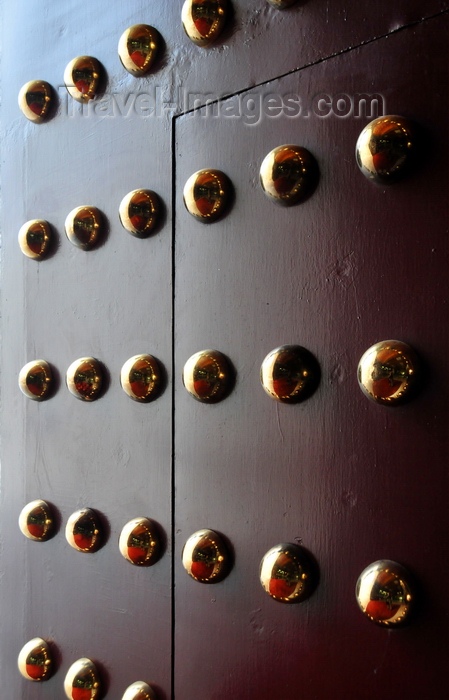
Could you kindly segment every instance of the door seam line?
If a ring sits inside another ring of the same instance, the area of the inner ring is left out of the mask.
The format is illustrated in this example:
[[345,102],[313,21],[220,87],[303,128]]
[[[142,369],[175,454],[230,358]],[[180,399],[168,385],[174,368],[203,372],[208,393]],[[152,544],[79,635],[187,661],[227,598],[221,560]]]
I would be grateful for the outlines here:
[[360,42],[356,45],[350,46],[308,63],[285,72],[279,75],[240,89],[234,92],[219,96],[215,99],[207,99],[207,101],[190,109],[186,109],[173,115],[172,122],[179,118],[211,106],[253,90],[266,86],[273,82],[295,74],[309,68],[314,67],[337,57],[344,55],[360,48],[390,37],[410,28],[419,26],[424,23],[449,14],[449,8],[440,11],[432,15],[410,22],[385,33]]

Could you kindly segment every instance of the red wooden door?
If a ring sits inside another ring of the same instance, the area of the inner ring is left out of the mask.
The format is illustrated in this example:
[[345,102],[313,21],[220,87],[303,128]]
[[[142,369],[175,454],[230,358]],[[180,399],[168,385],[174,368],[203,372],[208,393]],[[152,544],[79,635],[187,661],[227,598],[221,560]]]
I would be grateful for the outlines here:
[[[446,686],[444,660],[447,619],[437,611],[445,605],[445,584],[438,573],[447,521],[445,418],[446,332],[441,333],[447,289],[444,250],[446,245],[444,149],[439,156],[433,145],[444,142],[445,109],[440,108],[442,77],[428,50],[429,43],[446,42],[440,17],[232,97],[213,112],[182,116],[176,122],[176,183],[175,324],[176,566],[179,570],[175,600],[176,639],[175,682],[180,696],[218,698],[233,697],[328,698],[443,697]],[[379,188],[361,175],[353,151],[365,118],[313,111],[315,95],[351,100],[359,93],[378,93],[385,100],[384,111],[413,116],[425,129],[426,158],[419,172],[404,182]],[[369,402],[357,386],[358,359],[374,342],[396,336],[414,346],[428,366],[422,395],[396,410]],[[371,625],[360,613],[353,594],[358,576],[369,563],[386,558],[406,563],[421,582],[422,608],[414,626],[391,631]],[[315,594],[298,606],[283,605],[267,596],[258,582],[259,564],[265,552],[280,542],[300,542],[316,557],[322,574]],[[318,160],[322,179],[308,201],[290,208],[277,206],[264,195],[257,176],[262,161],[272,147],[293,143],[306,147]],[[277,346],[294,343],[307,347],[321,363],[321,386],[309,400],[294,406],[272,401],[263,390],[258,377],[263,358]],[[181,574],[179,552],[187,534],[205,526],[226,534],[235,550],[235,567],[227,579],[213,587],[202,586]],[[216,407],[193,403],[179,382],[182,364],[194,351],[212,347],[224,352],[238,369],[235,390]],[[222,169],[235,185],[235,201],[226,218],[206,226],[192,219],[181,204],[181,190],[190,173],[205,166]],[[301,96],[303,113],[292,118],[278,106],[294,95]],[[404,76],[404,62],[411,76],[433,78],[428,91]],[[254,126],[245,110],[251,99],[260,111]]]
[[[1,583],[2,624],[0,658],[2,685],[10,697],[62,698],[64,677],[72,661],[86,656],[98,664],[105,697],[119,698],[136,679],[153,683],[160,699],[297,698],[443,698],[447,693],[447,385],[447,11],[447,2],[360,3],[299,2],[287,11],[276,10],[264,0],[236,1],[224,35],[209,49],[196,48],[182,32],[179,3],[83,6],[74,1],[60,6],[33,2],[4,8],[2,176],[3,281]],[[422,126],[424,153],[420,166],[406,179],[386,188],[371,184],[359,171],[353,155],[358,134],[369,119],[357,95],[379,95],[382,112],[404,115]],[[392,337],[411,343],[424,361],[424,386],[413,401],[393,410],[367,401],[357,385],[357,361],[370,344]],[[410,570],[418,583],[416,616],[408,627],[392,631],[372,625],[357,608],[354,591],[358,576],[369,563],[382,558],[397,560]],[[286,142],[306,147],[319,162],[320,183],[308,201],[289,209],[267,200],[259,184],[259,167],[267,152]],[[302,543],[315,557],[321,574],[314,595],[299,605],[285,605],[268,597],[259,583],[259,564],[266,550],[280,542]],[[298,343],[314,353],[321,367],[321,385],[306,402],[293,406],[271,401],[259,383],[260,364],[268,352],[284,343]],[[194,401],[182,385],[182,366],[192,354],[209,347],[228,355],[237,373],[234,389],[224,401],[210,406]],[[204,527],[223,533],[233,553],[234,566],[222,582],[204,586],[185,574],[180,554],[189,535]],[[223,170],[233,183],[234,197],[226,217],[202,226],[185,211],[181,192],[190,174],[206,166]],[[120,33],[137,21],[156,26],[165,44],[149,76],[137,79],[126,73],[116,54]],[[162,558],[150,568],[133,567],[121,557],[117,543],[123,525],[137,515],[157,521],[166,539]],[[165,385],[160,397],[145,406],[130,400],[120,388],[120,369],[129,356],[147,352],[157,356],[165,371]],[[157,191],[163,204],[163,217],[155,234],[141,241],[123,230],[117,214],[122,196],[139,186]],[[82,109],[67,96],[61,80],[67,62],[83,53],[98,58],[108,74],[103,98]],[[64,233],[64,220],[71,209],[84,203],[100,207],[110,230],[102,245],[88,252],[72,247]],[[74,400],[64,384],[69,363],[85,355],[98,357],[108,370],[107,391],[91,404]],[[100,513],[105,532],[105,546],[92,555],[73,551],[63,535],[70,514],[87,505]],[[39,77],[52,84],[60,98],[57,113],[48,123],[33,125],[18,111],[17,95],[24,82]],[[37,635],[51,642],[56,661],[54,676],[43,684],[28,682],[17,671],[17,656],[24,643]],[[52,503],[58,525],[55,536],[43,544],[25,539],[16,524],[22,507],[37,497]],[[57,389],[47,402],[28,401],[19,391],[16,378],[24,363],[42,357],[53,365]],[[16,242],[20,225],[35,217],[51,222],[57,241],[51,256],[39,262],[24,258]],[[205,112],[191,109],[215,101]]]

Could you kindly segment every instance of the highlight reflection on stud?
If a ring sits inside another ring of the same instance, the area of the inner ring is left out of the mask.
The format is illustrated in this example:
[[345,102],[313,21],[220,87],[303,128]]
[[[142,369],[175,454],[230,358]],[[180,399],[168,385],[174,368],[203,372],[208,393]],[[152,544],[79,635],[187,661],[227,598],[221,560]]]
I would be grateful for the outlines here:
[[138,566],[150,566],[157,562],[160,556],[162,549],[161,537],[159,529],[155,522],[145,517],[139,517],[131,520],[123,527],[119,540],[119,549],[123,557],[132,564]]
[[149,71],[155,60],[161,43],[161,38],[158,32],[154,27],[144,24],[137,24],[130,27],[124,31],[119,40],[118,51],[120,59],[124,67],[128,72],[137,77],[144,75]]
[[409,572],[399,564],[390,560],[379,560],[369,565],[361,574],[356,584],[356,599],[361,610],[370,620],[381,626],[388,627],[398,627],[408,622],[413,608],[414,602],[413,584]]
[[184,203],[189,213],[203,223],[211,223],[220,217],[225,211],[227,207],[231,196],[232,186],[228,178],[223,172],[213,169],[205,169],[194,173],[186,182],[183,192]]
[[277,203],[286,206],[298,204],[307,198],[314,190],[318,184],[319,176],[318,164],[313,156],[307,149],[293,145],[283,145],[274,149],[264,158],[260,170],[260,179],[263,190],[268,197]]
[[76,360],[69,366],[66,375],[66,381],[69,391],[77,398],[84,401],[93,401],[99,398],[102,392],[104,371],[100,362],[92,357],[84,357]]
[[222,537],[217,532],[207,529],[203,529],[191,535],[185,545],[182,554],[182,563],[188,574],[196,580],[202,583],[215,583],[221,581],[229,573],[231,566],[231,556]]
[[69,700],[92,700],[99,697],[101,686],[99,674],[95,665],[89,658],[80,658],[70,666],[64,681],[64,689],[66,696]]
[[228,0],[185,0],[182,9],[181,17],[185,32],[192,42],[201,47],[207,46],[216,40],[221,33],[225,25],[229,12],[228,8],[229,6]]
[[105,232],[105,223],[104,218],[100,210],[93,206],[87,205],[83,205],[72,210],[68,215],[65,221],[65,228],[66,234],[71,243],[77,247],[87,251],[96,246],[101,240]]
[[73,513],[68,519],[65,531],[66,540],[76,550],[87,553],[92,553],[99,549],[102,543],[102,531],[97,513],[93,510],[88,508],[84,508]]
[[146,683],[142,681],[136,681],[129,686],[126,690],[121,700],[156,700],[156,694],[154,690]]
[[53,89],[50,84],[42,80],[33,80],[28,82],[20,89],[18,99],[19,107],[26,118],[35,123],[41,123],[48,119],[51,115],[52,109],[55,100]]
[[361,132],[356,145],[356,160],[361,171],[368,179],[381,184],[393,183],[408,172],[415,160],[418,147],[416,126],[408,120],[400,116],[394,115],[388,115],[378,118],[369,123]]
[[19,245],[23,254],[32,259],[39,260],[43,259],[48,254],[51,243],[51,228],[47,221],[39,219],[35,219],[26,222],[20,228],[18,236]]
[[282,543],[270,549],[263,557],[260,569],[260,581],[267,594],[277,601],[288,604],[301,602],[311,595],[317,584],[317,573],[311,558],[303,548],[293,543]]
[[395,340],[387,340],[375,344],[364,353],[358,365],[358,380],[360,388],[366,396],[377,403],[392,406],[396,406],[413,397],[419,380],[419,361],[413,349],[405,343]]
[[225,355],[218,351],[208,349],[196,353],[190,357],[184,365],[183,374],[183,383],[187,391],[196,399],[201,402],[210,403],[215,403],[225,398],[232,389],[234,380],[234,374],[230,364]]
[[36,682],[44,681],[49,679],[53,670],[53,660],[48,643],[40,637],[36,637],[27,642],[21,650],[18,657],[18,667],[21,674],[25,679]]
[[35,500],[25,505],[19,516],[19,527],[24,536],[35,541],[45,541],[51,538],[54,533],[55,527],[54,515],[51,506],[46,502],[42,500]]
[[100,83],[104,76],[104,71],[98,60],[89,56],[81,56],[70,61],[65,70],[64,75],[64,82],[69,93],[74,99],[82,103],[87,102],[95,98],[99,91]]
[[303,347],[295,345],[285,345],[271,351],[264,360],[261,367],[261,383],[267,394],[276,400],[287,403],[297,403],[310,397],[318,386],[320,379],[320,369],[318,363],[313,355]]
[[127,194],[120,203],[119,212],[119,216],[123,227],[134,236],[141,238],[145,238],[151,234],[155,227],[158,221],[160,210],[160,204],[158,196],[150,190],[142,189],[137,189]]
[[37,359],[26,364],[21,370],[19,374],[19,386],[23,394],[29,398],[38,401],[42,401],[50,397],[52,389],[53,379],[51,368],[49,364],[44,359]]

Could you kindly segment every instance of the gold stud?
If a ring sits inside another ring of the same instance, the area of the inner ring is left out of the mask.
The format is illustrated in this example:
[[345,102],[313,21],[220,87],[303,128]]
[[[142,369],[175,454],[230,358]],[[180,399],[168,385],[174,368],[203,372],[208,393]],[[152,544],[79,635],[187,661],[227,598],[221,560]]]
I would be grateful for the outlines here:
[[319,178],[319,170],[316,160],[307,149],[293,145],[283,145],[274,149],[264,158],[260,170],[260,179],[263,190],[268,197],[277,203],[286,206],[291,206],[302,202],[310,196],[317,186]]
[[21,370],[19,374],[19,386],[24,395],[32,400],[41,401],[48,399],[51,395],[53,384],[53,377],[50,365],[45,360],[39,359],[27,363]]
[[121,372],[121,384],[123,389],[128,396],[134,400],[140,402],[148,402],[156,398],[160,392],[162,380],[162,374],[160,366],[157,360],[152,355],[143,354],[134,356],[127,360],[123,366]]
[[189,537],[183,549],[182,556],[182,562],[184,567],[189,575],[196,580],[202,583],[215,583],[221,581],[229,572],[232,564],[230,554],[222,536],[213,530],[205,529],[196,532]]
[[41,123],[49,119],[52,115],[53,108],[55,103],[54,91],[51,85],[45,81],[41,80],[33,80],[28,82],[20,89],[18,99],[19,107],[26,118],[35,123]]
[[417,130],[414,124],[401,116],[393,115],[387,115],[378,118],[369,123],[361,132],[356,145],[356,159],[361,172],[369,179],[380,184],[387,184],[395,182],[408,172],[415,162],[417,154]]
[[160,202],[156,193],[145,189],[137,189],[127,194],[120,203],[119,211],[119,215],[122,226],[133,235],[140,238],[146,238],[153,232],[159,219],[160,207]]
[[144,517],[139,517],[131,520],[122,529],[119,540],[119,550],[123,557],[132,564],[138,566],[150,566],[157,562],[160,557],[162,550],[162,545],[161,536],[158,525],[153,521]]
[[19,527],[24,536],[32,540],[41,542],[49,539],[53,536],[55,529],[55,523],[53,511],[51,507],[46,501],[38,499],[27,504],[22,510],[19,517]]
[[87,251],[93,248],[100,243],[105,233],[106,228],[104,218],[100,210],[94,206],[84,205],[73,209],[66,218],[65,223],[65,228],[66,234],[70,242],[77,247]]
[[410,398],[414,395],[419,379],[419,361],[413,349],[405,343],[395,340],[387,340],[375,344],[364,353],[358,365],[358,379],[359,385],[365,395],[377,403],[389,406],[397,406]]
[[65,534],[67,542],[78,551],[88,553],[92,553],[98,550],[101,546],[103,542],[103,534],[98,514],[93,510],[89,508],[84,508],[73,513],[69,518],[66,525]]
[[380,560],[371,564],[361,573],[356,586],[356,599],[361,610],[372,622],[385,627],[399,627],[409,621],[414,604],[413,582],[408,571],[398,563],[390,560]]
[[23,224],[19,231],[18,239],[21,250],[23,254],[32,259],[39,260],[43,259],[49,252],[51,244],[51,227],[47,221],[39,219],[34,219]]
[[79,102],[84,103],[94,99],[99,93],[101,83],[104,77],[104,70],[99,61],[93,57],[87,56],[81,56],[70,61],[65,70],[64,75],[64,82],[69,93],[73,98]]
[[101,684],[99,674],[95,664],[89,658],[80,658],[71,665],[66,675],[64,682],[64,689],[66,696],[69,700],[93,700],[100,696]]
[[260,376],[262,385],[268,395],[272,398],[284,403],[298,403],[310,397],[318,386],[320,379],[320,368],[314,356],[303,347],[295,345],[285,345],[271,351],[266,357],[262,363]]
[[220,35],[226,23],[229,12],[229,4],[227,0],[185,0],[182,9],[182,22],[185,32],[192,42],[201,47],[205,47],[214,42]]
[[214,403],[220,401],[226,397],[232,389],[234,382],[234,372],[227,357],[218,351],[208,349],[196,353],[190,357],[184,365],[183,374],[183,383],[189,394],[199,401],[207,403]]
[[211,223],[218,219],[225,211],[230,201],[232,190],[232,186],[228,178],[223,172],[213,169],[203,169],[193,174],[187,181],[184,188],[183,195],[184,203],[189,213],[198,220],[204,223]]
[[93,401],[99,398],[102,392],[104,381],[104,370],[102,365],[99,361],[92,357],[84,357],[76,360],[69,366],[66,375],[66,381],[69,391],[77,398],[84,401]]
[[310,596],[316,587],[318,580],[318,574],[316,565],[310,554],[304,548],[292,543],[281,543],[270,549],[263,557],[260,568],[260,581],[265,592],[277,601],[288,604],[301,602]]
[[158,32],[154,27],[144,24],[137,24],[130,27],[124,31],[119,40],[118,51],[120,59],[124,67],[128,72],[137,77],[145,75],[153,65],[160,48],[161,38]]
[[21,674],[25,679],[36,682],[45,681],[49,679],[53,670],[53,658],[48,643],[40,637],[36,637],[27,642],[21,650],[18,657],[18,667]]
[[156,694],[154,690],[146,683],[142,681],[136,681],[129,686],[126,690],[121,700],[156,700]]

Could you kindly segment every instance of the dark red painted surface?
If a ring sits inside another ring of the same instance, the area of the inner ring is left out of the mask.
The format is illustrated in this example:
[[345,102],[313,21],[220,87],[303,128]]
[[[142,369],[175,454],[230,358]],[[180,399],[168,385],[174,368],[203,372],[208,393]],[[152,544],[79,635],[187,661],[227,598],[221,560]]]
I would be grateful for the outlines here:
[[[155,684],[161,700],[345,698],[437,700],[447,695],[447,307],[447,1],[354,2],[310,0],[281,13],[262,0],[235,1],[232,23],[216,46],[201,50],[186,39],[180,23],[181,3],[92,4],[38,2],[34,0],[3,7],[2,108],[3,353],[2,358],[1,605],[0,676],[11,698],[61,698],[65,673],[74,660],[86,656],[99,664],[107,697],[121,698],[127,686],[139,679]],[[342,116],[346,101],[361,93],[380,94],[386,112],[402,114],[423,126],[425,155],[419,172],[388,188],[372,186],[357,169],[353,148],[367,117]],[[375,341],[393,337],[409,342],[422,358],[428,374],[422,393],[412,402],[393,411],[367,402],[356,384],[358,358]],[[371,562],[381,558],[397,559],[415,574],[422,602],[409,628],[390,631],[373,626],[356,608],[354,589],[358,574]],[[306,202],[289,210],[267,200],[257,181],[262,158],[281,142],[305,146],[317,159],[321,174],[318,188]],[[266,596],[257,578],[262,554],[283,540],[302,543],[317,560],[321,578],[314,595],[299,605],[283,605]],[[259,384],[260,364],[269,351],[283,344],[301,344],[320,362],[322,377],[318,391],[301,405],[273,402]],[[235,388],[223,402],[207,406],[193,400],[181,385],[182,366],[191,354],[205,348],[216,348],[231,358],[237,377]],[[227,216],[208,227],[197,222],[183,209],[182,188],[189,175],[203,167],[221,168],[233,182],[235,198]],[[215,528],[226,537],[236,560],[229,576],[215,585],[201,585],[186,574],[179,559],[184,541],[200,528]],[[166,45],[150,76],[137,80],[124,71],[116,51],[123,30],[140,21],[157,27]],[[100,59],[107,73],[106,100],[83,113],[60,87],[66,63],[83,53]],[[124,524],[138,515],[157,521],[168,539],[164,555],[153,567],[133,567],[119,554],[118,537]],[[162,396],[144,406],[129,399],[119,385],[120,366],[138,352],[154,354],[165,369],[167,380]],[[159,193],[166,217],[155,234],[144,240],[130,236],[120,225],[117,209],[124,195],[140,186]],[[76,205],[97,205],[109,221],[109,234],[99,248],[85,253],[71,245],[64,234],[64,219]],[[110,376],[104,397],[89,405],[77,400],[65,388],[64,374],[71,362],[88,354],[100,359]],[[84,506],[96,509],[106,529],[106,543],[95,555],[75,552],[63,538],[69,515]],[[59,96],[59,110],[48,124],[29,123],[16,107],[19,88],[34,77],[50,81]],[[37,635],[54,643],[57,671],[46,684],[31,684],[17,673],[17,656],[24,643]],[[54,505],[60,525],[57,535],[43,544],[25,540],[16,522],[23,505],[39,497]],[[43,404],[26,399],[17,388],[18,371],[28,361],[43,357],[54,366],[58,390]],[[20,226],[32,217],[50,220],[58,240],[51,256],[40,263],[24,258],[16,241]],[[219,116],[181,115],[190,106],[242,91],[219,105]]]
[[[176,120],[176,201],[175,376],[176,500],[175,686],[179,697],[237,698],[378,698],[437,698],[446,695],[447,611],[441,552],[446,551],[447,509],[447,213],[445,65],[434,62],[434,55],[447,55],[445,22],[440,17],[249,91],[258,104],[297,93],[309,107],[315,94],[348,95],[377,92],[384,97],[386,111],[415,119],[424,129],[425,160],[412,177],[386,188],[371,184],[359,171],[354,156],[355,142],[367,119],[348,116],[269,117],[266,112],[255,127],[227,116],[244,104],[244,94],[231,99],[218,116],[187,115]],[[427,368],[424,390],[412,403],[393,409],[369,403],[357,385],[357,360],[374,342],[395,337],[413,345]],[[414,624],[407,629],[390,631],[373,626],[357,609],[354,592],[358,576],[368,564],[382,558],[399,560],[417,576],[423,601]],[[321,573],[320,585],[308,600],[296,606],[284,606],[266,596],[258,581],[259,560],[270,547],[285,541],[300,542],[316,557]],[[321,174],[319,186],[307,202],[292,208],[278,207],[263,194],[257,175],[264,156],[279,144],[295,144],[306,147],[317,159]],[[259,381],[260,366],[268,351],[285,343],[302,344],[319,360],[323,376],[316,394],[297,406],[278,404],[265,395]],[[228,578],[211,590],[183,576],[178,554],[186,537],[201,526],[225,533],[235,549],[235,566]],[[210,346],[226,353],[237,369],[236,388],[226,400],[212,408],[192,401],[179,382],[183,362],[194,352]],[[180,190],[191,173],[206,166],[222,169],[235,185],[235,203],[227,216],[208,227],[194,221],[182,207]]]

